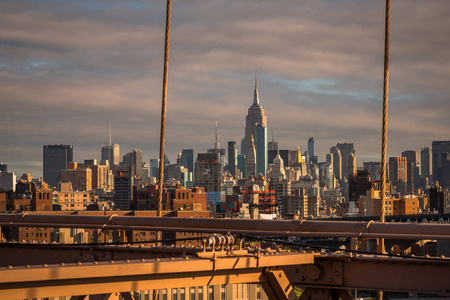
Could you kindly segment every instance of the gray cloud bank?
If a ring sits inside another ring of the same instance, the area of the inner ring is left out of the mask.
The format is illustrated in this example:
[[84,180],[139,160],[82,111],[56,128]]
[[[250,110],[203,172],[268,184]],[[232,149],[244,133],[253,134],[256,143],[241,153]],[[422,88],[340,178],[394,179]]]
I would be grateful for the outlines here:
[[[214,119],[219,121],[219,139],[224,147],[229,140],[240,141],[243,135],[247,110],[252,101],[254,68],[258,69],[260,98],[267,115],[269,129],[282,148],[305,148],[307,139],[314,136],[320,160],[338,140],[355,142],[359,163],[366,160],[379,160],[380,155],[384,27],[384,1],[270,1],[193,0],[173,2],[169,78],[166,149],[171,161],[183,147],[201,152],[212,146],[214,139]],[[30,170],[35,177],[42,175],[42,144],[74,144],[74,154],[77,161],[93,157],[100,158],[100,146],[109,141],[109,123],[113,128],[113,142],[120,143],[122,155],[136,147],[143,151],[145,160],[158,155],[163,55],[165,1],[34,1],[2,0],[0,4],[0,144],[0,160],[7,163],[19,174]],[[450,43],[450,2],[446,0],[410,1],[393,1],[391,21],[390,95],[388,141],[388,155],[396,156],[406,149],[418,150],[436,140],[449,139]]]

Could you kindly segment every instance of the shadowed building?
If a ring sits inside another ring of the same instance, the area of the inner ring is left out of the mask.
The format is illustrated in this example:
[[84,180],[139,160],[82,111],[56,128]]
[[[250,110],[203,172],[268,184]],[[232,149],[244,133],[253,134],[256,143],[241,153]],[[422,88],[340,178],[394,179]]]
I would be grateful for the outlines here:
[[66,169],[69,162],[73,162],[73,145],[43,145],[43,180],[48,183],[50,187],[57,187],[57,185],[60,180],[60,172]]

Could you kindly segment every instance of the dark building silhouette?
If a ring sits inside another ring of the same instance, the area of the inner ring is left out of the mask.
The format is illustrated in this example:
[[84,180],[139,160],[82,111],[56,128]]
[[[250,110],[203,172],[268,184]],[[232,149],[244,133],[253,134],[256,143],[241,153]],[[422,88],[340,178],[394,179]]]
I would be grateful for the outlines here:
[[181,155],[181,165],[189,170],[187,171],[189,172],[194,173],[194,150],[192,149],[183,149]]
[[434,181],[439,183],[439,185],[445,188],[450,187],[450,141],[432,141],[432,165]]
[[236,147],[236,142],[234,141],[229,141],[228,144],[228,171],[234,179],[237,179],[237,172],[238,174],[237,167],[237,155],[238,155]]
[[43,145],[43,180],[48,183],[50,187],[57,187],[57,185],[60,180],[60,172],[66,169],[69,162],[73,162],[73,145]]
[[439,187],[433,187],[429,189],[430,205],[430,211],[434,211],[435,210],[442,214],[444,213],[445,206],[444,201],[444,192],[440,191]]

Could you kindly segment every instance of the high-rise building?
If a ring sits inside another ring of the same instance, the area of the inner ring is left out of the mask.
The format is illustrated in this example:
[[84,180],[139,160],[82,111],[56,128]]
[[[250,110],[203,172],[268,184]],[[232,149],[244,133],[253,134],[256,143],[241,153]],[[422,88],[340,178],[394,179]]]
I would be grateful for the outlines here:
[[406,187],[407,179],[407,158],[405,157],[390,157],[389,160],[389,178],[392,185],[397,187],[397,191],[402,193],[406,192],[404,187]]
[[234,179],[237,179],[237,173],[238,175],[237,166],[237,155],[236,142],[234,141],[229,141],[228,144],[228,171]]
[[256,134],[255,129],[256,131],[256,124],[257,124],[267,129],[267,118],[265,112],[260,103],[258,90],[257,85],[257,78],[255,75],[255,81],[254,98],[252,106],[248,110],[248,114],[246,118],[246,122],[245,133],[244,139],[242,143],[243,148],[241,150],[241,154],[247,154],[248,149],[251,145],[251,140],[255,138]]
[[0,172],[7,172],[7,165],[6,163],[0,162]]
[[159,174],[159,159],[153,158],[155,159],[150,159],[150,168],[149,166],[150,176],[153,177],[158,178]]
[[220,161],[220,153],[199,153],[197,157],[197,161],[195,164],[195,186],[200,187],[204,187],[207,192],[221,192],[223,170],[222,165]]
[[257,174],[261,173],[263,176],[267,176],[268,164],[268,146],[267,131],[267,127],[262,126],[258,123],[255,127],[255,139],[256,161],[256,172]]
[[133,149],[131,152],[127,153],[123,156],[123,165],[126,166],[133,166],[134,173],[133,174],[140,178],[142,177],[142,151],[139,149]]
[[379,162],[372,161],[368,162],[363,162],[363,168],[366,170],[368,170],[372,181],[377,181],[381,179],[381,163]]
[[432,141],[432,171],[435,182],[439,182],[439,185],[445,188],[450,187],[450,141]]
[[339,149],[341,156],[341,179],[349,179],[349,169],[348,167],[349,157],[351,154],[356,155],[355,153],[354,144],[352,143],[345,142],[343,143],[339,143],[335,146]]
[[430,183],[432,179],[432,152],[431,147],[423,147],[421,151],[421,165],[420,163],[421,171],[421,175],[424,182],[425,180],[426,182],[427,178]]
[[102,145],[101,155],[101,159],[103,161],[107,161],[109,162],[109,166],[112,171],[115,167],[119,165],[120,159],[120,149],[119,144],[106,144]]
[[183,149],[181,153],[181,165],[187,169],[189,170],[187,171],[193,173],[194,169],[194,150],[192,149]]
[[314,156],[315,155],[315,151],[314,138],[312,137],[308,139],[308,152],[310,156]]
[[419,165],[417,157],[417,151],[409,150],[402,152],[402,157],[405,157],[407,160],[407,189],[408,193],[414,193],[414,190],[418,188],[419,184]]
[[60,175],[61,171],[66,169],[69,162],[73,162],[73,145],[58,145],[43,145],[43,180],[48,183],[50,187],[57,187],[57,185],[60,180]]
[[339,182],[342,178],[342,158],[340,150],[335,146],[333,146],[330,150],[331,155],[332,153],[333,163],[333,173],[335,176],[335,177]]
[[119,166],[115,168],[114,183],[115,190],[114,197],[114,205],[115,209],[124,210],[128,210],[130,202],[133,200],[132,195],[133,195],[132,190],[134,185],[133,166]]
[[252,175],[257,175],[256,156],[256,151],[253,137],[252,135],[250,145],[248,148],[246,156],[246,164],[245,169],[246,177],[248,177]]
[[239,178],[246,178],[245,169],[245,163],[246,159],[245,154],[239,154],[237,157],[237,165],[238,171],[240,174]]
[[273,137],[273,131],[272,133],[272,141],[268,142],[268,148],[269,152],[271,150],[276,150],[274,151],[278,150],[278,142],[275,142],[274,138]]
[[310,157],[310,163],[317,164],[317,156],[315,156],[315,145],[314,138],[312,137],[308,139],[308,153]]

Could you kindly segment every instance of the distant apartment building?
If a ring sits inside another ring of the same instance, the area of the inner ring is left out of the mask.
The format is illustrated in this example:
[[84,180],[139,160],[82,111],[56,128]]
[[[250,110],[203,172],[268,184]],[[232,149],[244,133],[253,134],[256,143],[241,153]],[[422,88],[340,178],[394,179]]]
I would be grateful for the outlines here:
[[223,170],[222,169],[222,165],[220,161],[220,153],[199,153],[195,165],[195,186],[200,187],[204,187],[207,192],[214,192],[221,191]]
[[[385,199],[383,207],[385,216],[394,215],[408,215],[417,214],[420,212],[419,205],[419,199],[413,198],[395,198],[389,197]],[[380,191],[372,188],[364,197],[360,197],[359,204],[359,216],[381,216],[381,198]]]
[[61,208],[61,210],[70,210],[75,211],[82,210],[86,210],[88,205],[92,204],[91,198],[88,192],[84,191],[74,191],[71,183],[61,183],[60,187],[60,191],[54,192],[53,194],[57,201],[57,203]]
[[92,172],[91,168],[87,166],[83,166],[79,167],[77,163],[69,163],[67,169],[61,171],[61,177],[60,181],[63,183],[72,182],[72,186],[75,191],[88,191],[92,190]]

